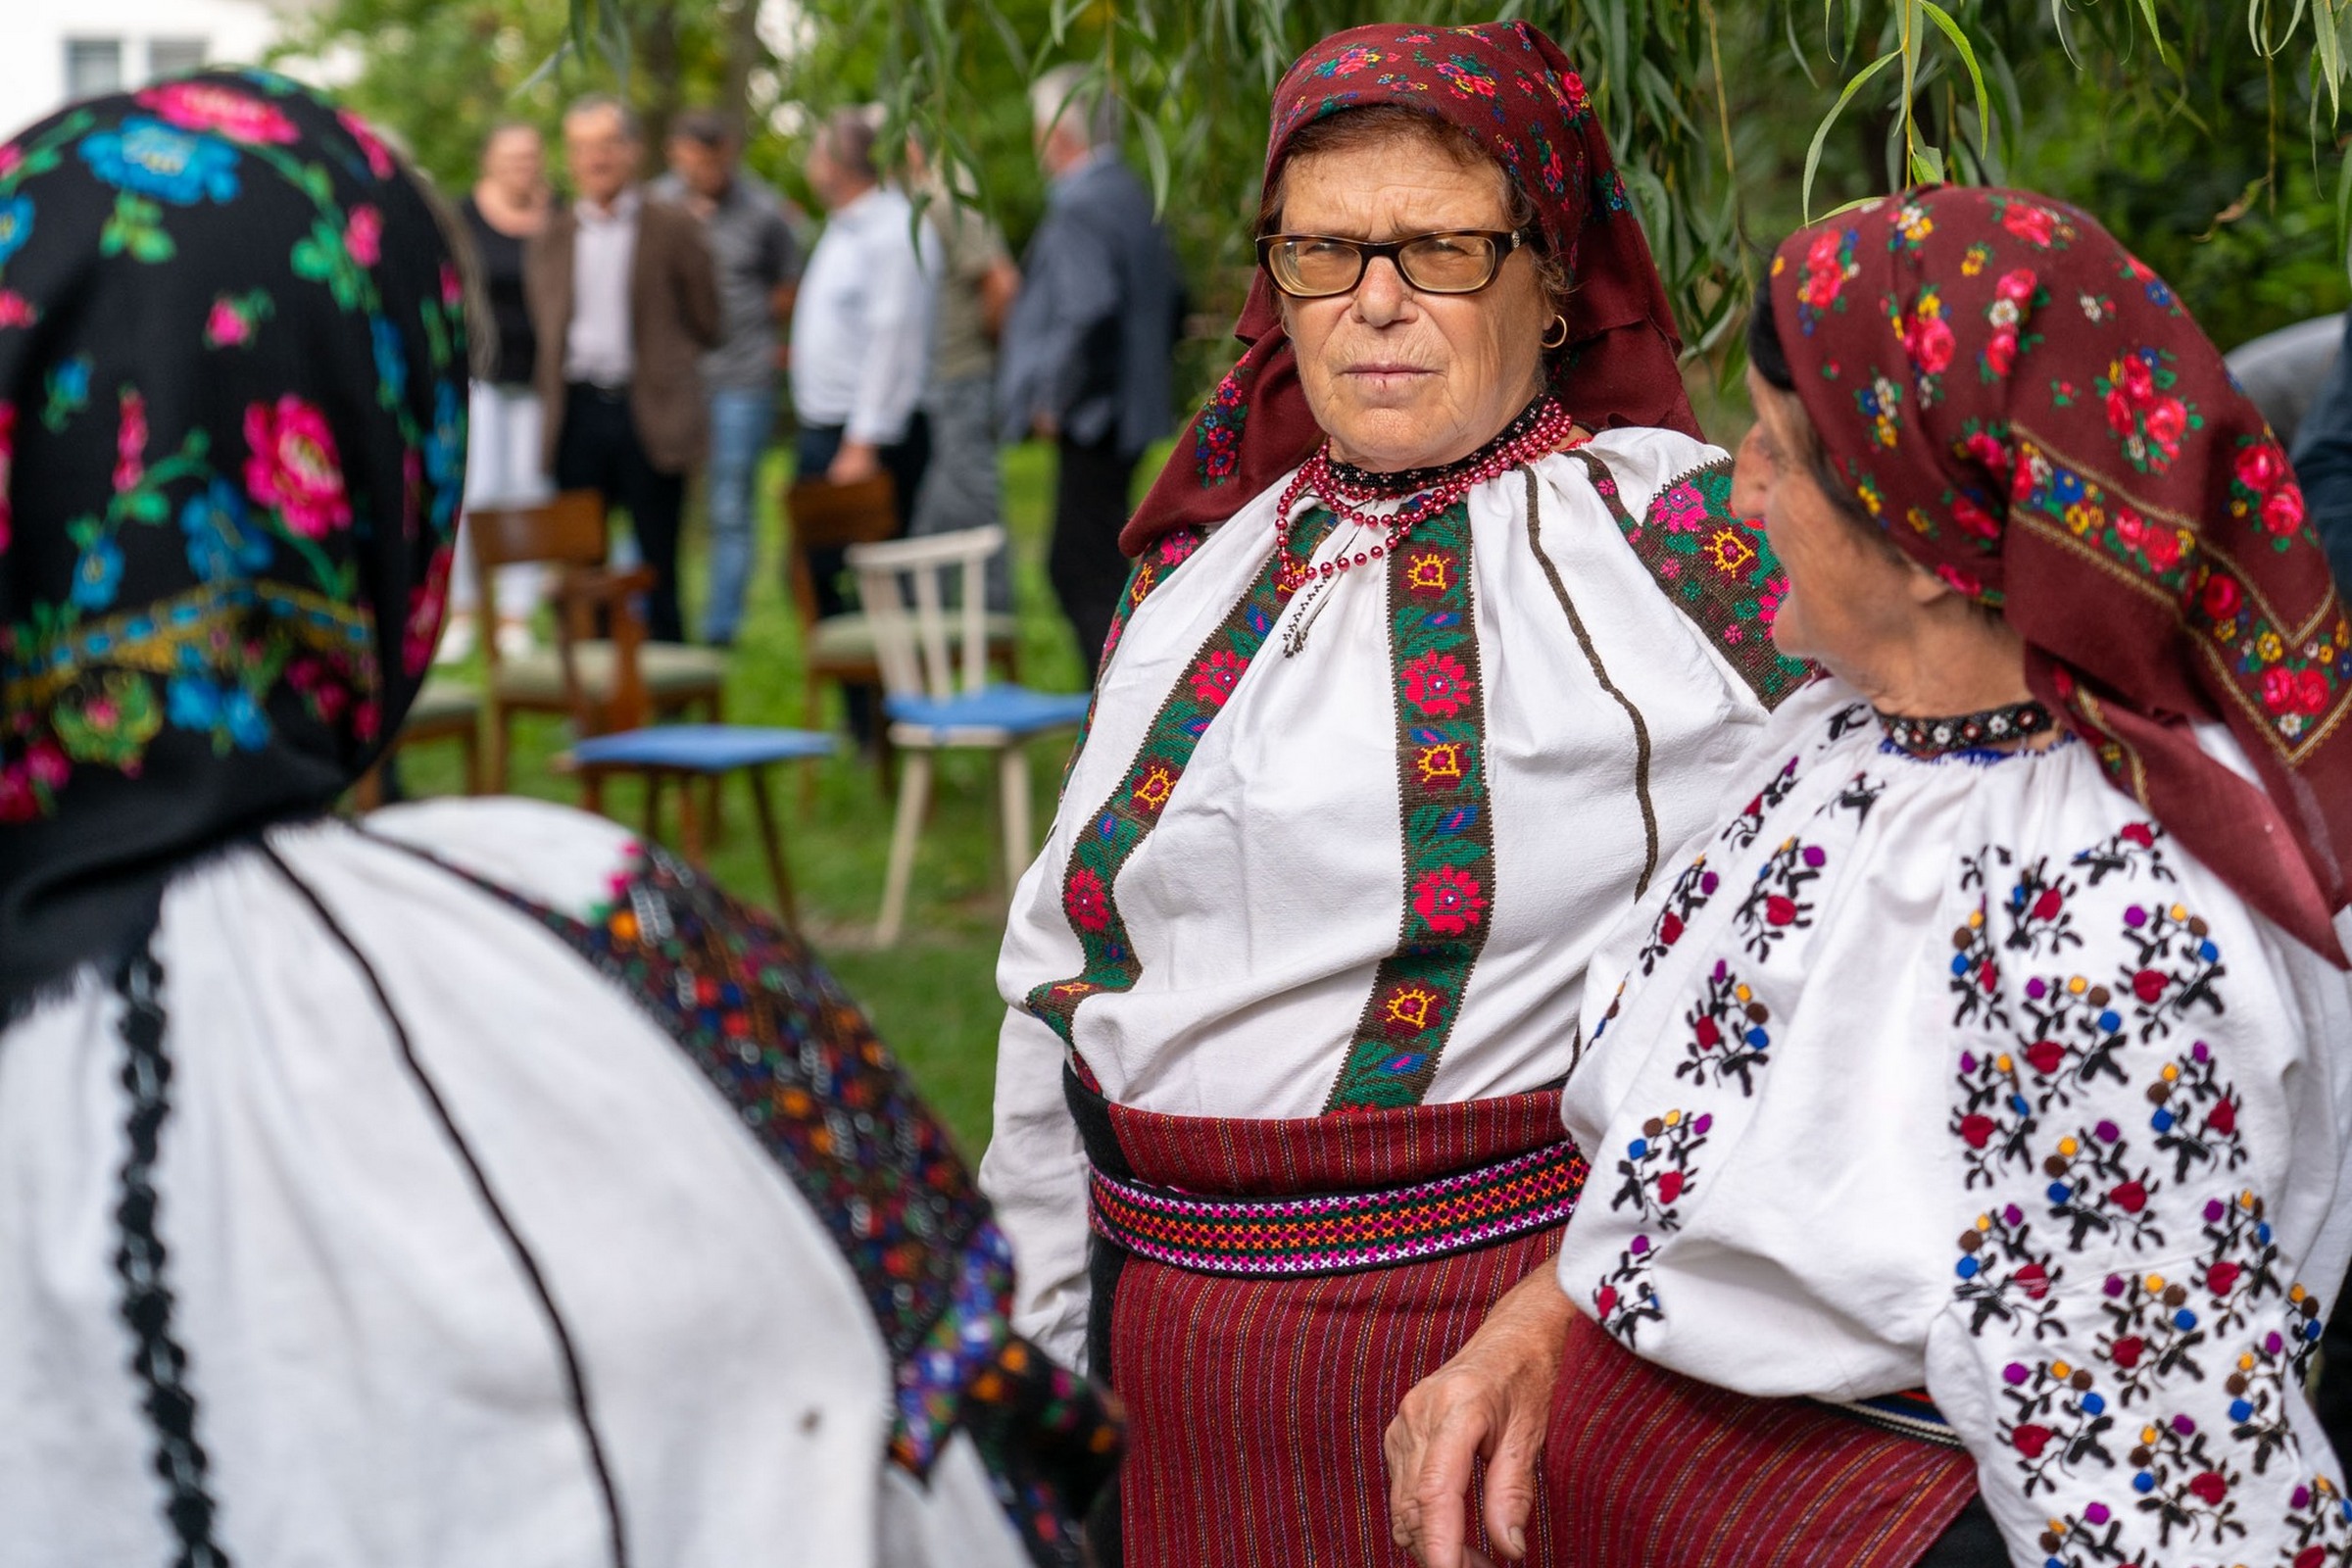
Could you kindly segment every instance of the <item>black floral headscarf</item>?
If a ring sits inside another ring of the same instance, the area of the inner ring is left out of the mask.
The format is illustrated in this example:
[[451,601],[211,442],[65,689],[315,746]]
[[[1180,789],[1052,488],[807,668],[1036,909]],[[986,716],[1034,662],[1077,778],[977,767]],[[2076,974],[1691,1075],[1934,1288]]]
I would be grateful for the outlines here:
[[466,345],[461,275],[430,198],[363,123],[280,77],[213,73],[74,106],[0,146],[0,1006],[137,938],[175,868],[265,824],[323,809],[375,760],[420,685],[439,624],[464,464]]

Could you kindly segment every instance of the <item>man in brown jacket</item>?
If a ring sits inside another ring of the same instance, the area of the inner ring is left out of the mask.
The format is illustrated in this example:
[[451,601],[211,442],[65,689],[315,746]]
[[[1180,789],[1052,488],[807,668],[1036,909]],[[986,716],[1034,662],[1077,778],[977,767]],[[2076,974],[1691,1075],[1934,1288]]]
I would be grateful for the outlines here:
[[634,183],[642,143],[634,117],[619,100],[602,95],[578,100],[564,119],[564,149],[576,200],[552,218],[525,253],[525,293],[538,339],[534,381],[548,415],[542,453],[560,489],[592,488],[630,515],[641,555],[658,579],[649,599],[649,632],[657,641],[683,641],[675,569],[687,474],[705,459],[710,431],[698,359],[719,340],[715,272],[701,224],[684,210],[648,196]]

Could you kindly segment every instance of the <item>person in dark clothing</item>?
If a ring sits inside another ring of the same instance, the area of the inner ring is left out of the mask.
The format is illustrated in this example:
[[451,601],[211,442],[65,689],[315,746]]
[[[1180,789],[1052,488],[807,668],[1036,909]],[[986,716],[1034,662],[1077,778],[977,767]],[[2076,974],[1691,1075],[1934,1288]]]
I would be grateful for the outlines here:
[[1098,665],[1128,566],[1116,540],[1127,515],[1129,483],[1141,453],[1171,429],[1172,353],[1184,311],[1183,283],[1174,253],[1143,185],[1117,155],[1117,107],[1073,65],[1045,74],[1031,94],[1041,160],[1051,179],[1047,211],[1023,263],[1024,280],[1005,327],[999,384],[1001,434],[1009,441],[1033,434],[1056,442],[1059,460],[1049,575],[1090,668]]
[[676,578],[678,541],[687,474],[709,452],[709,412],[700,370],[701,356],[720,341],[720,318],[714,270],[702,224],[682,209],[648,195],[634,183],[641,144],[633,115],[615,99],[588,98],[575,105],[564,119],[565,154],[578,198],[531,242],[526,255],[526,291],[538,336],[535,380],[551,417],[542,451],[561,489],[593,488],[628,512],[642,558],[656,577],[648,598],[648,629],[658,642],[684,641]]
[[[2352,357],[2339,352],[2323,390],[2294,436],[2290,456],[2309,514],[2319,533],[2339,590],[2352,592]],[[2352,1390],[2339,1398],[2346,1425],[2329,1427],[2340,1447],[2352,1434]],[[2352,346],[2352,316],[2347,317],[2347,346]],[[2345,1345],[2345,1359],[2352,1360],[2352,1344]]]

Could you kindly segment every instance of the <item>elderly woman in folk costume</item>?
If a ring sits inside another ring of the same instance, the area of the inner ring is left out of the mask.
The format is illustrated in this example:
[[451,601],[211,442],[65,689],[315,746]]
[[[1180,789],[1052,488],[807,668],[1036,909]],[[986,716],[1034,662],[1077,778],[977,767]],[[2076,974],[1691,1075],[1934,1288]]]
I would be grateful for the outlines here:
[[76,105],[0,148],[0,1559],[36,1564],[1077,1564],[1076,1521],[1117,1445],[1086,1386],[1008,1334],[1008,1251],[956,1155],[851,1003],[789,935],[609,823],[519,800],[400,808],[352,827],[324,814],[395,732],[430,662],[464,469],[466,334],[457,260],[426,193],[365,126],[278,78],[220,74]]
[[[1018,892],[999,973],[1005,1000],[996,1129],[982,1174],[1020,1258],[1022,1330],[1113,1384],[1132,1420],[1122,1529],[1098,1540],[1131,1563],[1401,1562],[1382,1506],[1381,1431],[1406,1389],[1452,1353],[1514,1284],[1543,1273],[1585,1170],[1556,1113],[1589,955],[1714,805],[1798,665],[1777,657],[1765,632],[1781,584],[1760,537],[1729,514],[1729,460],[1695,438],[1661,285],[1575,71],[1544,34],[1519,23],[1442,31],[1381,25],[1335,34],[1298,61],[1277,89],[1245,354],[1127,531],[1138,564],[1050,843]],[[1530,1560],[1559,1561],[1519,1499]]]
[[[2352,843],[2352,630],[2278,444],[2167,286],[2082,214],[2026,192],[1928,189],[1827,221],[1783,244],[1750,336],[1757,425],[1740,454],[1736,501],[1758,512],[1789,573],[1775,638],[1832,674],[1776,712],[1740,813],[1690,846],[1596,959],[1565,1118],[1596,1173],[1559,1253],[1559,1286],[1578,1309],[1547,1456],[1554,1509],[1580,1521],[1580,1561],[1607,1567],[1759,1564],[2339,1565],[2352,1547],[2352,1506],[2305,1394],[2325,1308],[2352,1251],[2352,1077],[2346,866]],[[1833,1404],[1921,1436],[1857,1467],[1913,1469],[1917,1501],[1881,1517],[1743,1505],[1753,1476],[1778,1464],[1839,1464],[1818,1423]],[[1452,1438],[1399,1444],[1399,1525],[1433,1565],[1459,1559],[1411,1501],[1417,1479],[1463,1468]],[[1452,1378],[1414,1396],[1444,1406],[1515,1397],[1497,1374]],[[1649,1435],[1636,1464],[1589,1463],[1635,1429]]]

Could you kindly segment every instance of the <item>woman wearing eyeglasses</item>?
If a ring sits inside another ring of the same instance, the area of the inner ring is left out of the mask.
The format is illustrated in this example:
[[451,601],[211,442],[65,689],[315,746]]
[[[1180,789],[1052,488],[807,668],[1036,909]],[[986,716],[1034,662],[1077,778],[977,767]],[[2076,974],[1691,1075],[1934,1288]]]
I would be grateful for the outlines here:
[[[999,972],[1005,1001],[996,1128],[982,1176],[1019,1253],[1021,1328],[1109,1378],[1133,1418],[1119,1522],[1102,1521],[1098,1549],[1146,1564],[1401,1563],[1387,1509],[1381,1436],[1404,1394],[1520,1298],[1536,1395],[1497,1441],[1534,1445],[1562,1333],[1557,1289],[1505,1299],[1522,1278],[1544,1275],[1585,1172],[1557,1112],[1589,954],[1682,841],[1708,819],[1750,737],[1798,675],[1766,635],[1782,581],[1760,536],[1728,514],[1729,459],[1695,439],[1664,293],[1580,80],[1553,43],[1524,24],[1436,31],[1385,24],[1335,34],[1297,63],[1277,92],[1259,227],[1261,270],[1239,329],[1249,346],[1125,534],[1137,562],[1050,844],[1019,889]],[[1490,1501],[1482,1547],[1541,1564],[1559,1560],[1527,1489]]]

